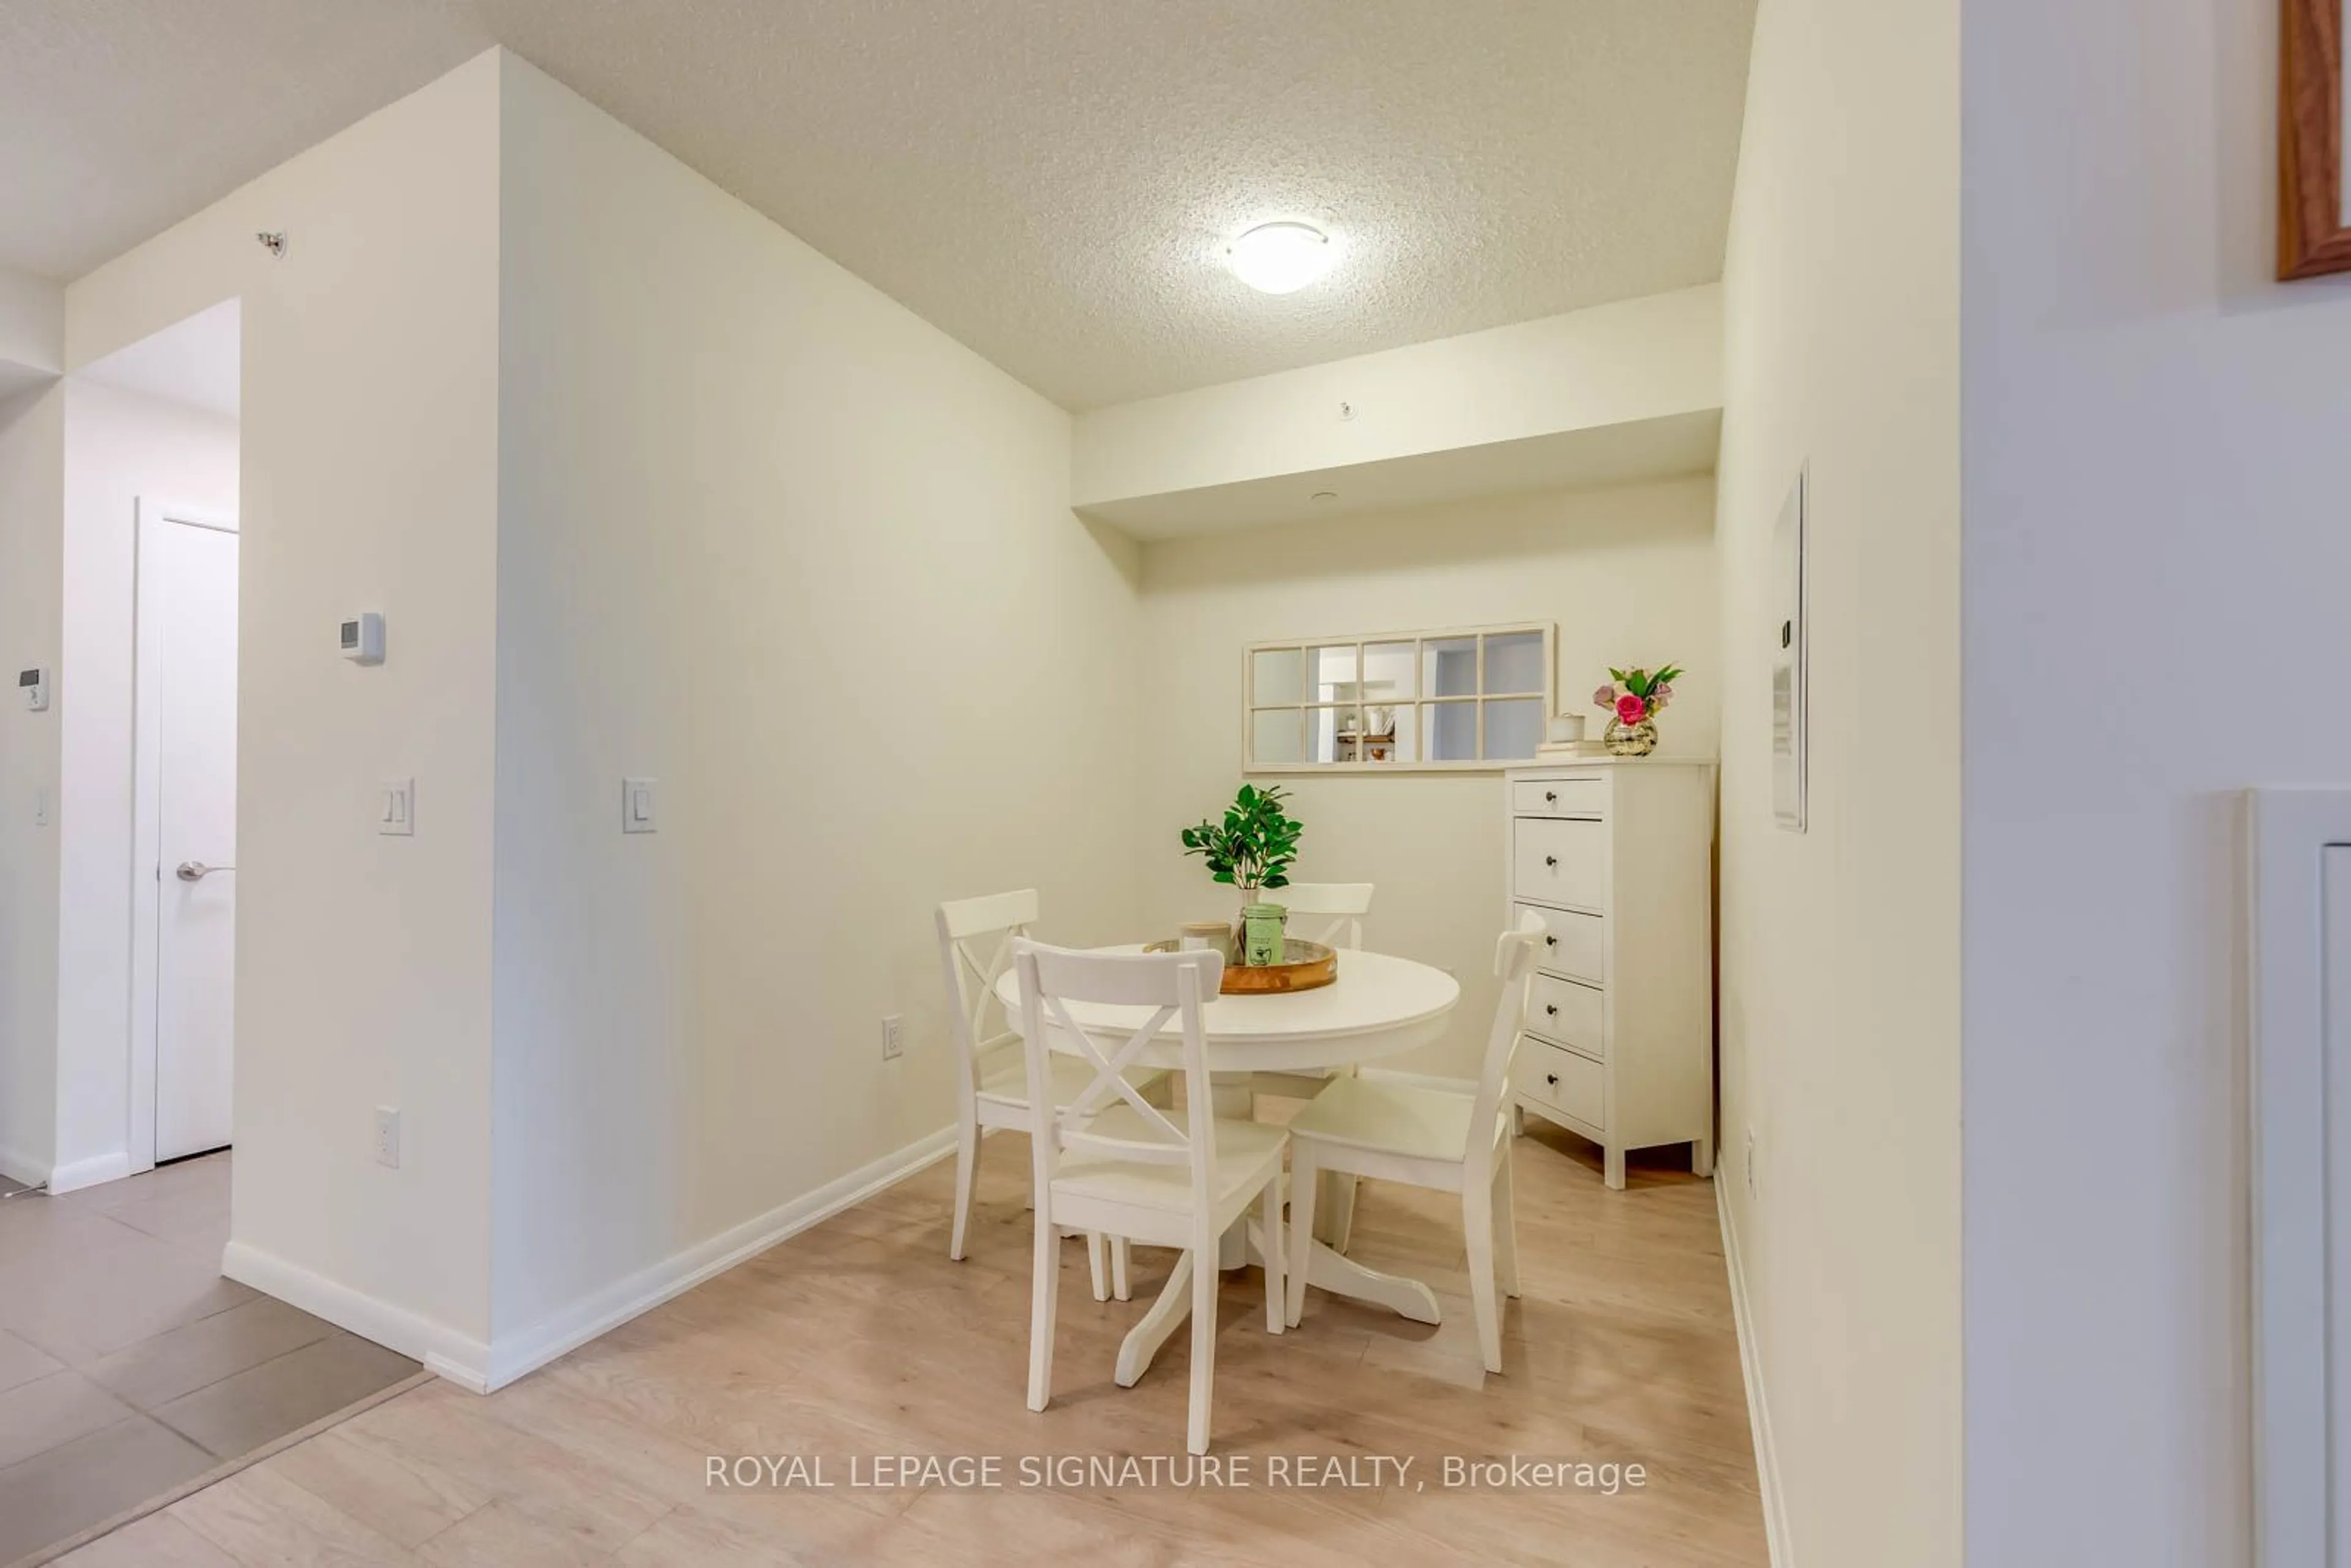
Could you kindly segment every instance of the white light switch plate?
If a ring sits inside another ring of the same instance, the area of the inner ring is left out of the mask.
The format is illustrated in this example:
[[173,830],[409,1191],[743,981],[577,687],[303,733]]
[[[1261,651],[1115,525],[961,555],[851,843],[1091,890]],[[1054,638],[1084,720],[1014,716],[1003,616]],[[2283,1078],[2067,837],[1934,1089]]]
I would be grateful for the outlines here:
[[377,832],[386,836],[413,836],[415,793],[413,778],[386,780],[379,787],[377,805]]
[[657,780],[650,778],[637,778],[623,779],[622,800],[622,832],[627,833],[651,833],[657,831]]

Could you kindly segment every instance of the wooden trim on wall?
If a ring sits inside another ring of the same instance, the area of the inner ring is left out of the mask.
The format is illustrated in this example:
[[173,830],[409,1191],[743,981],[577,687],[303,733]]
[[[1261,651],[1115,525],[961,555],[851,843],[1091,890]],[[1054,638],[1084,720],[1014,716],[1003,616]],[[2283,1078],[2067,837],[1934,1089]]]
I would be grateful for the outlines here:
[[2343,0],[2282,0],[2282,67],[2280,101],[2279,278],[2290,280],[2351,269],[2351,225],[2346,225],[2344,176]]

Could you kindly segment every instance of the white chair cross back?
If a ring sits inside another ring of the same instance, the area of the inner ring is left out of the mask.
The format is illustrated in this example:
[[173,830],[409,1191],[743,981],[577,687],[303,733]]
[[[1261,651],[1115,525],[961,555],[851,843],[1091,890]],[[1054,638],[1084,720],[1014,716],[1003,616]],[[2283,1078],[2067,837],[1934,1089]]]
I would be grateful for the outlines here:
[[[1286,1135],[1279,1127],[1215,1116],[1201,1010],[1220,984],[1223,958],[1213,951],[1143,955],[1078,952],[1019,938],[1012,945],[1023,1011],[1036,1207],[1029,1407],[1043,1411],[1050,1398],[1059,1255],[1057,1226],[1193,1252],[1193,1336],[1187,1448],[1195,1454],[1207,1450],[1219,1274],[1214,1261],[1221,1235],[1258,1202],[1265,1236],[1268,1331],[1278,1333],[1286,1326],[1280,1192]],[[1144,1099],[1126,1076],[1171,1021],[1179,1025],[1186,1103],[1180,1120]],[[1069,1011],[1072,1001],[1152,1009],[1139,1030],[1088,1032]],[[1048,1033],[1057,1033],[1091,1076],[1085,1087],[1058,1109],[1048,1097],[1054,1051]]]
[[[956,1061],[957,1161],[949,1257],[963,1260],[982,1136],[988,1129],[1029,1129],[1029,1091],[1025,1061],[1018,1055],[1018,1036],[1008,1029],[985,1034],[998,981],[1008,965],[1014,941],[1028,936],[1039,915],[1039,894],[1030,889],[941,904],[935,916]],[[1129,1299],[1126,1249],[1122,1245],[1111,1249],[1107,1281],[1102,1237],[1088,1236],[1090,1270],[1095,1299]],[[1054,1079],[1055,1094],[1063,1102],[1087,1081],[1084,1071],[1072,1061]],[[1165,1076],[1155,1071],[1144,1082]]]
[[[1286,934],[1344,950],[1360,950],[1364,942],[1364,920],[1374,902],[1375,884],[1369,883],[1293,883],[1265,894],[1266,900],[1281,904],[1289,914]],[[1353,1068],[1285,1072],[1262,1071],[1252,1075],[1252,1092],[1290,1099],[1312,1099],[1331,1077],[1352,1075]],[[1330,1240],[1344,1249],[1352,1225],[1353,1196],[1351,1183],[1332,1195],[1331,1214],[1327,1226]]]
[[1294,883],[1265,894],[1267,901],[1281,904],[1290,915],[1288,935],[1343,949],[1361,949],[1364,934],[1364,916],[1370,912],[1376,884],[1364,883]]

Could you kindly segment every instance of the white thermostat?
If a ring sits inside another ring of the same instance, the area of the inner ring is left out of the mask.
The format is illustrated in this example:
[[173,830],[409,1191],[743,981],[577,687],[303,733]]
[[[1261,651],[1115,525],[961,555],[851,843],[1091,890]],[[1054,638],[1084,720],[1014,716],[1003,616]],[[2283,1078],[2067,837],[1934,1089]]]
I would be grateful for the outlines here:
[[339,646],[342,656],[354,662],[366,664],[381,664],[384,656],[383,618],[379,612],[365,612],[341,620],[339,625]]
[[18,679],[20,695],[25,706],[30,711],[46,711],[49,706],[48,676],[45,669],[34,668],[21,671]]

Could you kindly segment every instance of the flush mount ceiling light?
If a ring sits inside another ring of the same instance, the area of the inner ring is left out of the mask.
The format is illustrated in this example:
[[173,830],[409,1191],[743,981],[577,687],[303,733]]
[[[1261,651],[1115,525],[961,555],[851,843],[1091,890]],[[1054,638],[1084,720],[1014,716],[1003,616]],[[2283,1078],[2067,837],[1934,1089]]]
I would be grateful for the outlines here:
[[1303,223],[1274,222],[1253,227],[1234,239],[1226,248],[1227,264],[1241,280],[1261,292],[1281,296],[1301,289],[1325,275],[1336,260],[1338,248],[1327,235]]

